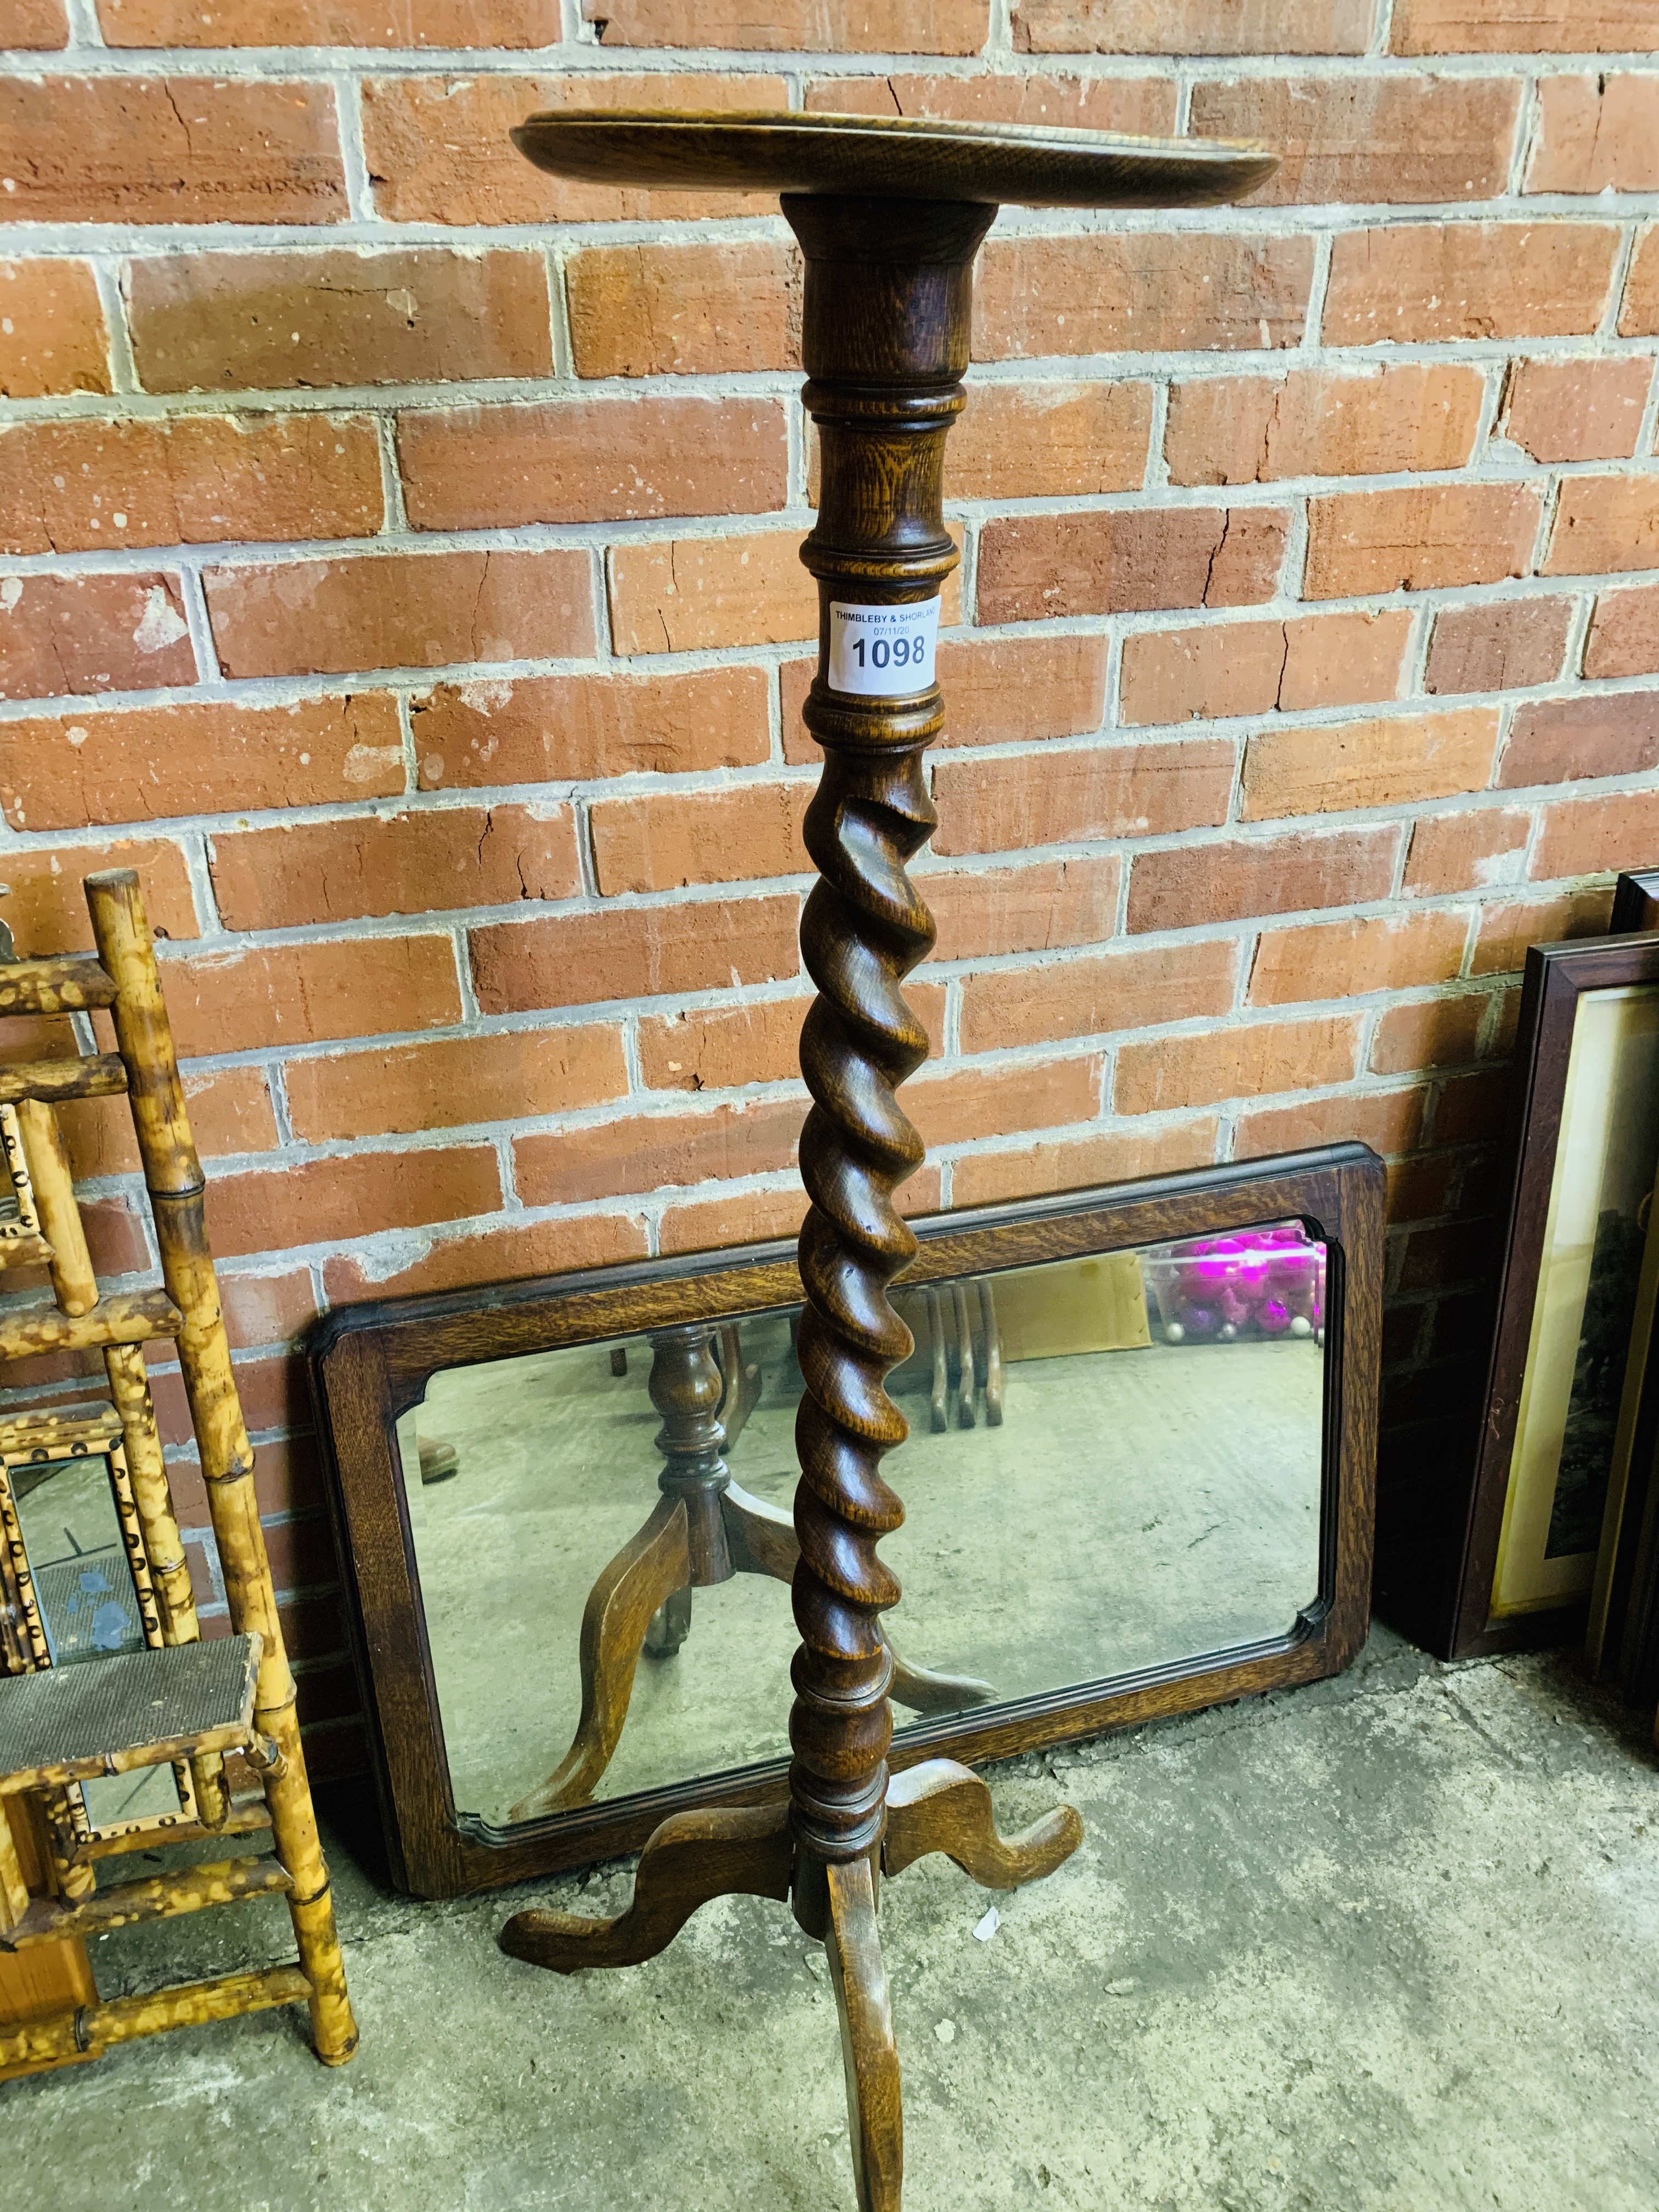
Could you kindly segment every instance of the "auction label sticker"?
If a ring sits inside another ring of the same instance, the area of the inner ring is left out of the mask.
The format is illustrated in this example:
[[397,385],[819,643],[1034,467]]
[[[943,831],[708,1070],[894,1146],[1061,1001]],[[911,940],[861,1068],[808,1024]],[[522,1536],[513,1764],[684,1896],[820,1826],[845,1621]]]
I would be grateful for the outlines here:
[[896,606],[830,603],[829,686],[840,692],[866,696],[906,696],[930,688],[934,682],[935,649],[940,609],[939,599]]

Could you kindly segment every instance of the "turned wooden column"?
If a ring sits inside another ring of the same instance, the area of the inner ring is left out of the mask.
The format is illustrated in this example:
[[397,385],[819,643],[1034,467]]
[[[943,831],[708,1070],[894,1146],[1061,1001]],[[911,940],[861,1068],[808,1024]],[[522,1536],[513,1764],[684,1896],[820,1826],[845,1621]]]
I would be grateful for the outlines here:
[[[897,1103],[896,1087],[926,1060],[927,1036],[899,987],[935,941],[932,918],[905,871],[935,826],[922,753],[944,726],[944,700],[933,669],[940,592],[959,558],[941,512],[945,438],[964,404],[973,258],[995,213],[985,204],[784,194],[781,206],[805,254],[803,397],[821,443],[818,522],[801,549],[821,598],[819,666],[803,715],[825,756],[820,784],[805,818],[805,844],[819,875],[802,918],[804,963],[819,994],[802,1029],[801,1069],[813,1101],[800,1141],[801,1175],[811,1203],[799,1243],[806,1304],[798,1337],[805,1391],[799,1410],[794,1615],[803,1639],[793,1667],[791,1817],[797,1850],[793,1911],[807,1932],[822,1936],[827,1909],[823,1869],[875,1852],[884,1830],[891,1662],[878,1620],[901,1592],[876,1547],[904,1517],[879,1462],[908,1432],[884,1380],[913,1345],[887,1287],[916,1249],[894,1194],[923,1162],[924,1145]],[[915,610],[886,633],[864,610]]]

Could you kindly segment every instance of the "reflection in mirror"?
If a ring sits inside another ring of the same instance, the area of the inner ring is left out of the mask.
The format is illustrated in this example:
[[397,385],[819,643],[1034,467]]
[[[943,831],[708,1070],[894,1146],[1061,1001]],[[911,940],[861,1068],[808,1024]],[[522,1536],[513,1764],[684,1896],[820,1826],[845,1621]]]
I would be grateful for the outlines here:
[[[72,1456],[14,1460],[8,1471],[17,1522],[49,1659],[53,1667],[86,1664],[144,1649],[149,1639],[129,1542],[124,1535],[109,1455],[94,1451]],[[88,1821],[100,1833],[125,1823],[179,1814],[181,1802],[173,1768],[164,1765],[79,1784]]]
[[[905,1593],[893,1614],[895,1725],[900,1732],[943,1712],[981,1710],[1285,1637],[1318,1593],[1324,1423],[1324,1249],[1291,1223],[1214,1238],[1079,1258],[897,1291],[916,1348],[890,1382],[911,1436],[883,1465],[912,1518],[882,1547]],[[793,1311],[781,1309],[716,1327],[697,1324],[441,1372],[398,1431],[428,1636],[456,1805],[497,1825],[788,1755],[777,1691],[798,1640],[790,1612],[795,1411],[803,1385],[793,1345]]]

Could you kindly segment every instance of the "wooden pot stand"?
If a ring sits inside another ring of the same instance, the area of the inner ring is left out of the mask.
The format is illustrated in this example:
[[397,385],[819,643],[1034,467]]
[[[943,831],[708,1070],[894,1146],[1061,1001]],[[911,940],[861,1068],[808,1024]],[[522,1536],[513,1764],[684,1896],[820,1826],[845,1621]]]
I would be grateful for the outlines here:
[[[927,1057],[927,1037],[899,986],[934,942],[932,920],[905,871],[935,824],[922,754],[945,724],[933,663],[940,588],[959,557],[942,519],[944,441],[964,402],[973,258],[1001,202],[1063,206],[1211,204],[1248,192],[1276,166],[1263,149],[1109,138],[1097,133],[818,115],[572,112],[536,116],[514,134],[521,151],[544,170],[590,181],[683,189],[776,190],[806,259],[803,352],[823,462],[819,518],[801,553],[820,590],[820,661],[803,716],[825,757],[805,838],[819,877],[802,918],[803,955],[818,994],[801,1033],[801,1069],[813,1100],[799,1148],[810,1209],[799,1246],[804,1286],[793,1609],[802,1641],[794,1662],[788,1803],[671,1816],[646,1843],[629,1910],[611,1922],[538,1911],[514,1917],[500,1939],[512,1955],[560,1972],[636,1963],[659,1952],[704,1901],[748,1893],[788,1902],[800,1927],[825,1943],[842,2023],[859,2203],[866,2212],[896,2212],[903,2166],[898,2065],[876,1919],[878,1878],[940,1850],[976,1879],[1002,1887],[1048,1874],[1081,1839],[1079,1816],[1062,1807],[1012,1842],[996,1835],[988,1789],[968,1768],[935,1759],[889,1781],[894,1659],[879,1620],[900,1593],[876,1547],[903,1519],[878,1463],[908,1431],[884,1381],[913,1342],[886,1293],[916,1248],[892,1198],[925,1155],[894,1094]],[[625,1638],[650,1617],[644,1602],[705,1545],[754,1542],[729,1497],[696,1476],[665,1500],[648,1543],[672,1553],[636,1598]]]

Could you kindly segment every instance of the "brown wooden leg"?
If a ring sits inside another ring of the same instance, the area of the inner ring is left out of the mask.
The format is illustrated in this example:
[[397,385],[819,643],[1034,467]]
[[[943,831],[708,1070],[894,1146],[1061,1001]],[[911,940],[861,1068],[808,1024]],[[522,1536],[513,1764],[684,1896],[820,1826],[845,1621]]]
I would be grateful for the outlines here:
[[939,1851],[985,1887],[1011,1889],[1052,1873],[1079,1846],[1084,1832],[1080,1817],[1071,1806],[1058,1806],[1021,1834],[1005,1840],[997,1832],[988,1785],[971,1770],[947,1759],[925,1762],[889,1780],[888,1822],[882,1853],[883,1873],[895,1876],[923,1856]]
[[925,1295],[929,1326],[932,1376],[930,1407],[932,1430],[937,1433],[948,1430],[949,1362],[947,1337],[940,1293],[938,1288],[931,1285],[926,1287]]
[[959,1382],[957,1426],[966,1429],[974,1427],[975,1421],[975,1398],[976,1382],[971,1321],[965,1285],[958,1281],[951,1286],[958,1343]]
[[876,1915],[875,1883],[869,1859],[863,1858],[828,1869],[830,1915],[825,1943],[840,2020],[857,2199],[860,2212],[899,2212],[903,2166],[901,2081],[888,1986]]
[[[792,1580],[799,1553],[792,1516],[755,1498],[732,1484],[723,1496],[722,1505],[732,1564],[739,1571],[762,1572],[783,1581]],[[878,1629],[892,1658],[891,1698],[908,1709],[923,1713],[946,1712],[984,1702],[994,1695],[994,1686],[976,1678],[957,1677],[911,1666],[900,1654],[884,1622]]]
[[724,1894],[752,1894],[787,1900],[794,1856],[787,1803],[731,1810],[701,1810],[672,1816],[653,1832],[640,1858],[632,1902],[623,1914],[609,1921],[546,1910],[518,1914],[501,1930],[500,1945],[509,1955],[558,1972],[638,1964],[663,1951],[700,1905]]
[[646,1655],[655,1659],[667,1659],[676,1655],[689,1636],[692,1621],[693,1585],[688,1584],[672,1593],[652,1617],[641,1645]]
[[558,1768],[543,1784],[513,1807],[508,1818],[515,1822],[536,1818],[586,1801],[613,1757],[626,1716],[638,1658],[651,1619],[671,1595],[690,1581],[691,1571],[684,1501],[664,1497],[641,1531],[613,1559],[589,1593],[580,1630],[581,1713],[572,1745]]
[[993,1285],[989,1278],[981,1277],[978,1286],[985,1341],[985,1386],[988,1425],[1001,1425],[1004,1413],[1004,1368],[1002,1347]]

